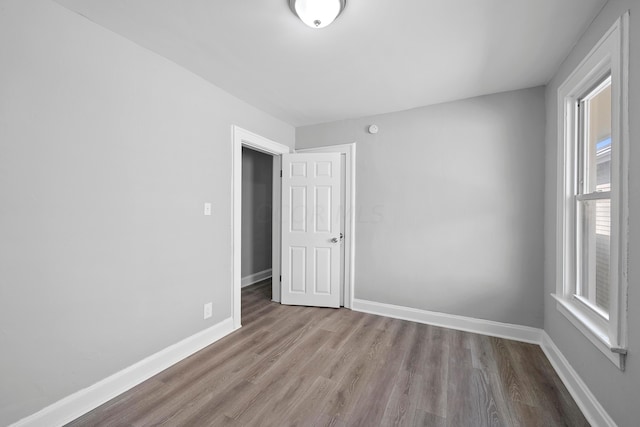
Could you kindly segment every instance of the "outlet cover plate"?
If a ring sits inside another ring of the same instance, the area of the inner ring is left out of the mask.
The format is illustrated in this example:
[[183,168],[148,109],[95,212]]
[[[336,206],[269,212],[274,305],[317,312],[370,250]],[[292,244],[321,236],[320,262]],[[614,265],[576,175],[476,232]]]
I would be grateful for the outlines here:
[[209,303],[204,304],[204,319],[207,319],[211,317],[212,315],[212,302],[207,302]]

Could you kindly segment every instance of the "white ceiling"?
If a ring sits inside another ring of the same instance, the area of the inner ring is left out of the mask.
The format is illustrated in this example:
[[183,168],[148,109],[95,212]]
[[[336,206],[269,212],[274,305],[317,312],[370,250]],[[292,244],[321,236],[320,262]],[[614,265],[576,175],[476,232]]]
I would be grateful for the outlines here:
[[480,95],[546,84],[606,0],[348,0],[346,9],[331,26],[318,30],[307,27],[292,14],[285,0],[56,0],[61,4],[87,17],[91,20],[179,64],[247,102],[295,126],[299,126],[401,110]]

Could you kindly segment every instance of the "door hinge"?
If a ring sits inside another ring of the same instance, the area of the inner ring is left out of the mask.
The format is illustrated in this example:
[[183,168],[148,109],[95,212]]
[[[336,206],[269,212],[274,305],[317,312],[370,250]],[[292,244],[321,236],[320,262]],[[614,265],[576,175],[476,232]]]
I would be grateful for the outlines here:
[[280,278],[280,282],[282,282],[282,277],[280,274],[279,280]]
[[280,173],[280,177],[283,177],[283,172],[281,169]]

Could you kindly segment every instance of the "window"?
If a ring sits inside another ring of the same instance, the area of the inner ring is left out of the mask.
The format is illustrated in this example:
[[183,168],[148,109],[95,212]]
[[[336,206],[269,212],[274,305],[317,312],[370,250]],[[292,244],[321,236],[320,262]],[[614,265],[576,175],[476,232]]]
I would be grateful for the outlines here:
[[556,298],[558,309],[618,367],[624,369],[626,350],[627,237],[628,131],[627,89],[628,85],[628,14],[624,14],[614,25],[558,90],[559,149],[558,154],[558,249]]
[[576,297],[589,308],[606,320],[609,319],[611,200],[611,76],[607,75],[604,81],[577,100],[578,128],[576,145],[577,155],[577,187],[575,191],[576,209],[575,225],[576,245]]

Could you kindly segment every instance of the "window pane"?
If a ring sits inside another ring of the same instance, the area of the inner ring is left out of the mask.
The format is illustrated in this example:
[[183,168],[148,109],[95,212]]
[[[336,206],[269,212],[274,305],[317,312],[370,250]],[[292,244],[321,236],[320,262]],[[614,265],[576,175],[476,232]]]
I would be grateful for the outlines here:
[[609,277],[611,216],[610,199],[604,199],[579,202],[581,239],[578,251],[580,262],[580,278],[579,295],[588,300],[591,304],[608,313],[609,309],[609,293],[610,281]]
[[582,104],[583,114],[583,131],[585,137],[583,141],[584,165],[584,194],[599,191],[610,191],[611,187],[611,84],[610,77],[585,97]]

